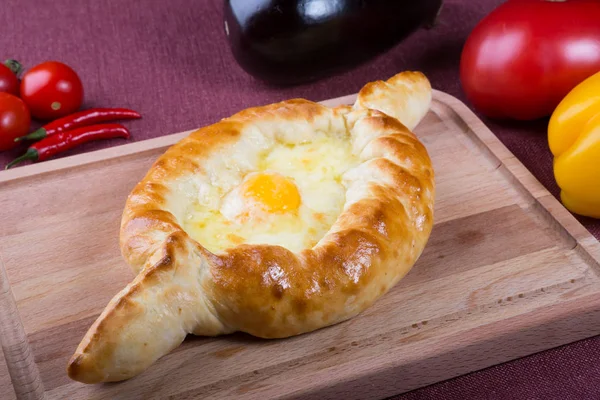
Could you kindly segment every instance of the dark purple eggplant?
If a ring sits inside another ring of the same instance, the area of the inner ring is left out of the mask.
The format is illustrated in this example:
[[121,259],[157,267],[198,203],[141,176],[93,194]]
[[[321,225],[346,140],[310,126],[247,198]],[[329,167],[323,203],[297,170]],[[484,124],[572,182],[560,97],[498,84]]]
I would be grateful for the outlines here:
[[357,66],[387,51],[421,27],[432,25],[438,16],[443,0],[225,0],[225,30],[235,59],[246,72],[262,80],[276,84],[297,84],[320,79]]

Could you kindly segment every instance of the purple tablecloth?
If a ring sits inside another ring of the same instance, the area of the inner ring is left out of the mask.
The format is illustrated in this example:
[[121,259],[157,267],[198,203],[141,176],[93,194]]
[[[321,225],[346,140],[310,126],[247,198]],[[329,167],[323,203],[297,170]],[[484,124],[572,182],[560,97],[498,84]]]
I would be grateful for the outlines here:
[[[462,45],[473,26],[498,4],[500,0],[447,0],[439,24],[434,30],[418,32],[398,47],[374,61],[347,73],[312,84],[284,89],[269,87],[252,79],[236,65],[228,49],[223,32],[222,0],[53,0],[4,0],[0,9],[0,58],[15,58],[29,66],[52,58],[70,64],[80,73],[86,89],[85,106],[121,106],[134,108],[144,115],[143,119],[129,124],[135,141],[195,128],[215,121],[246,107],[296,97],[321,100],[355,92],[367,81],[388,77],[401,70],[414,69],[425,71],[435,87],[465,101],[458,78],[458,63]],[[405,399],[600,399],[600,338],[592,338],[415,391],[397,398]],[[527,123],[497,123],[481,118],[492,130],[553,194],[558,194],[551,168],[551,159],[545,136],[546,121]],[[121,139],[86,144],[66,155],[123,144]],[[580,219],[594,235],[600,239],[600,222]],[[0,167],[23,151],[23,147],[0,155]]]

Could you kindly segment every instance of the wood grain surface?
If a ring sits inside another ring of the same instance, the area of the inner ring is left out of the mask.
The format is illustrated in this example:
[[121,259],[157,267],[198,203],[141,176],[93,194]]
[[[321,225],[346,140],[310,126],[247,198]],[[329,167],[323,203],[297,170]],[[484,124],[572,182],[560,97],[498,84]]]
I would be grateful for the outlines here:
[[4,267],[2,258],[0,256],[0,340],[3,356],[3,367],[13,386],[8,384],[8,380],[2,380],[0,389],[0,393],[11,391],[19,400],[36,400],[44,397],[44,390],[39,371],[29,344],[29,338],[24,330],[15,299]]
[[0,399],[15,400],[16,396],[12,386],[10,377],[7,365],[2,352],[0,352]]
[[[308,334],[283,340],[265,341],[242,334],[213,338],[191,337],[141,375],[119,384],[85,385],[69,380],[65,373],[66,362],[91,324],[108,302],[134,276],[121,258],[118,247],[118,225],[126,196],[165,147],[177,141],[184,133],[30,166],[0,173],[0,213],[2,224],[0,248],[28,341],[43,383],[46,399],[60,399],[239,398],[247,399],[284,398],[378,399],[600,333],[600,244],[566,211],[464,105],[447,94],[435,92],[432,110],[415,131],[430,151],[436,172],[437,193],[434,230],[424,254],[406,278],[368,310],[352,320]],[[0,358],[0,399],[5,396],[8,378]],[[332,104],[350,103],[352,95],[327,103]]]

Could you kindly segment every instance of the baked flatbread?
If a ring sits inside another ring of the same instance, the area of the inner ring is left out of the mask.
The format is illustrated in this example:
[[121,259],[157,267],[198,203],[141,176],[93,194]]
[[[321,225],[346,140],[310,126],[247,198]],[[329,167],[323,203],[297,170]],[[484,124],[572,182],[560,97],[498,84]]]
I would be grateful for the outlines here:
[[434,172],[426,149],[411,131],[430,109],[431,87],[423,73],[403,72],[388,80],[369,83],[361,90],[354,105],[331,108],[306,100],[296,99],[244,110],[215,124],[193,132],[162,155],[128,197],[122,218],[120,241],[123,256],[138,276],[113,298],[85,336],[67,366],[68,375],[74,380],[90,383],[125,380],[134,377],[177,346],[190,334],[215,336],[241,331],[263,338],[281,338],[313,331],[354,317],[394,286],[413,266],[426,245],[433,224]]

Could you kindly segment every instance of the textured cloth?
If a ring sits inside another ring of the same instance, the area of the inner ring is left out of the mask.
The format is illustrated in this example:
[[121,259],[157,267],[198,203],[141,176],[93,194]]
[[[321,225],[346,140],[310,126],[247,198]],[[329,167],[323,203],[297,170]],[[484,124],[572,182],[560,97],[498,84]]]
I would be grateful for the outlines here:
[[[85,88],[85,106],[121,106],[136,109],[145,116],[142,120],[126,123],[132,130],[132,140],[137,141],[199,127],[216,121],[244,108],[294,97],[303,97],[317,101],[356,92],[365,82],[389,77],[404,69],[416,69],[426,73],[434,87],[465,100],[458,77],[458,64],[463,43],[473,26],[498,4],[500,0],[447,0],[438,25],[431,31],[420,31],[386,54],[354,70],[315,83],[283,89],[257,82],[238,67],[230,53],[225,37],[222,16],[222,0],[53,0],[3,0],[0,15],[0,57],[18,59],[27,67],[49,59],[61,60],[74,67],[81,75]],[[401,399],[600,399],[600,338],[594,338],[521,359],[403,395]],[[482,118],[495,134],[555,196],[558,192],[552,173],[552,162],[545,135],[547,120],[528,123],[498,123]],[[82,146],[64,155],[91,151],[125,143],[121,138]],[[600,238],[600,221],[580,219],[594,235]],[[24,147],[0,155],[0,166],[24,151]]]
[[581,400],[600,400],[600,369],[598,365],[600,350],[600,340],[595,338],[578,342],[516,360],[423,388],[401,395],[392,397],[387,400]]

